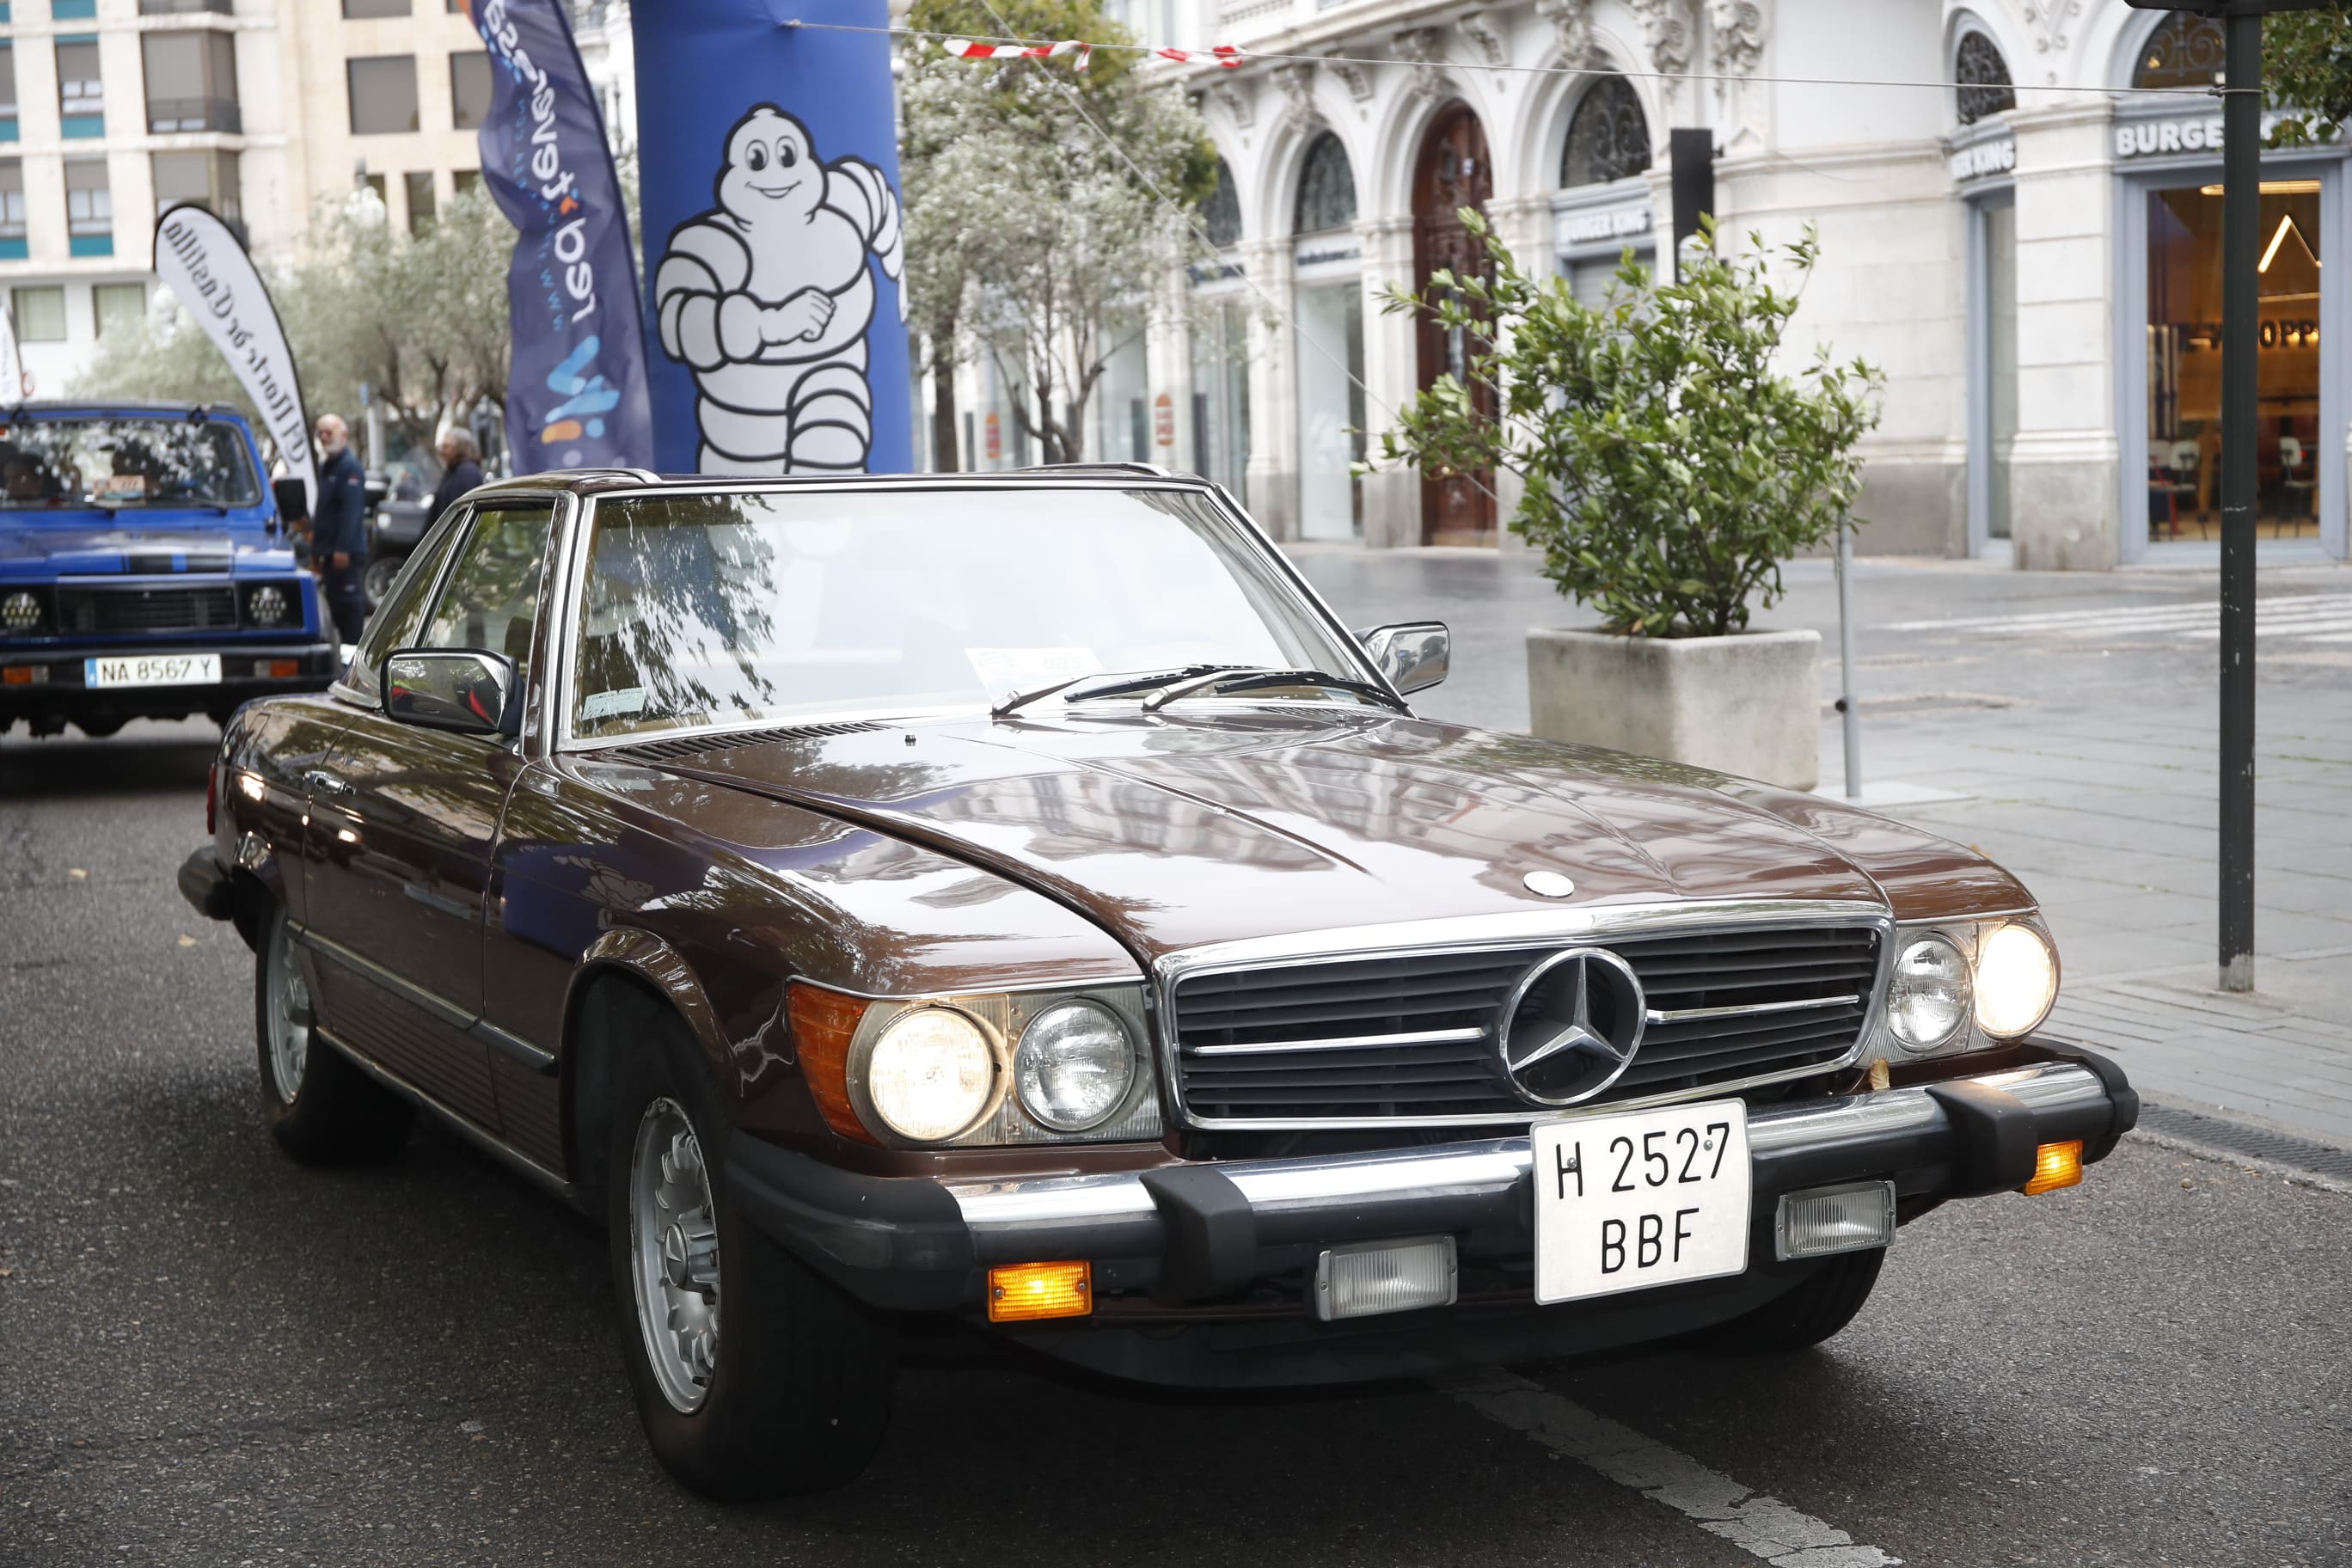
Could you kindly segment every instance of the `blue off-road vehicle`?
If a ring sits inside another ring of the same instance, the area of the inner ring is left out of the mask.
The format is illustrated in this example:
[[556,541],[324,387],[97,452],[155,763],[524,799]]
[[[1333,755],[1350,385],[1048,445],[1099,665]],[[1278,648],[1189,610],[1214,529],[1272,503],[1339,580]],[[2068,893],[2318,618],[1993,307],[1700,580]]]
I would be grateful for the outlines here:
[[25,720],[35,735],[58,734],[69,721],[92,737],[110,734],[131,718],[226,717],[244,700],[262,694],[325,689],[337,672],[339,649],[311,574],[299,566],[289,520],[303,515],[299,480],[268,484],[251,430],[234,408],[176,404],[58,402],[0,406],[0,734]]

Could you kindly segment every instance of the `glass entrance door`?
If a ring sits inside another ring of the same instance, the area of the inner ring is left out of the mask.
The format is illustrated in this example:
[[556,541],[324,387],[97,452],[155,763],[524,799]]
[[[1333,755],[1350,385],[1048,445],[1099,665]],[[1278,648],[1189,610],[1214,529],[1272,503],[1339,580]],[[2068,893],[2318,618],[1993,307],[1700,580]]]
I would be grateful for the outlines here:
[[[2147,193],[2147,536],[2151,542],[2220,538],[2222,187],[2208,183],[2154,189]],[[2266,180],[2262,184],[2256,468],[2257,539],[2318,539],[2320,483],[2322,182],[2313,178]]]

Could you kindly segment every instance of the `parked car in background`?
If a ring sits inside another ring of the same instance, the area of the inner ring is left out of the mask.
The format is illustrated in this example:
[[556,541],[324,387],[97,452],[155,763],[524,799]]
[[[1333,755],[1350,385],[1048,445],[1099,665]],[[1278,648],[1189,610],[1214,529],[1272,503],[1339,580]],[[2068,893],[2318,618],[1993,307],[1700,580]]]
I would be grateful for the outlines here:
[[[180,718],[201,712],[219,721],[251,696],[324,689],[335,673],[338,654],[310,574],[300,569],[249,427],[234,408],[178,404],[30,403],[0,409],[0,732],[22,720],[36,735],[58,734],[70,722],[93,737],[111,734],[131,717]],[[302,507],[300,482],[285,481],[291,510]]]
[[[1979,853],[1841,804],[1675,764],[1419,719],[1407,700],[1447,673],[1449,636],[1433,622],[1348,631],[1220,488],[1136,464],[985,476],[730,479],[577,470],[484,486],[432,529],[331,692],[248,705],[223,737],[210,837],[180,870],[184,893],[253,946],[263,1115],[283,1147],[309,1162],[385,1154],[422,1108],[605,1222],[627,1372],[654,1451],[689,1487],[727,1498],[808,1490],[857,1474],[882,1436],[904,1315],[943,1316],[1097,1371],[1163,1384],[1242,1385],[1393,1376],[1702,1335],[1728,1351],[1784,1352],[1835,1335],[1867,1300],[1897,1226],[1950,1200],[2070,1186],[2135,1123],[2137,1099],[2111,1062],[2038,1032],[2057,994],[2057,958],[2031,894]],[[1999,1245],[1983,1222],[1942,1232],[1948,1247]]]
[[371,612],[388,595],[393,581],[425,533],[430,491],[413,466],[403,466],[387,473],[372,473],[369,478],[368,563],[362,581]]

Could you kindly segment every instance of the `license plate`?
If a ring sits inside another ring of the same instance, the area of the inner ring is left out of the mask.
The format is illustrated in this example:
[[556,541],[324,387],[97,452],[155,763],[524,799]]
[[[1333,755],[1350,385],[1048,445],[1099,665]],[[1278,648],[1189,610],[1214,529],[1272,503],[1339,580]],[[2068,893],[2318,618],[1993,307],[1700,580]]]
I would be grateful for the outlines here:
[[1535,1184],[1536,1300],[1549,1304],[1740,1273],[1747,1268],[1752,1184],[1745,1102],[1738,1100],[1541,1122],[1532,1128]]
[[222,680],[220,655],[215,654],[166,654],[143,656],[89,658],[85,661],[85,687],[100,688],[217,684]]

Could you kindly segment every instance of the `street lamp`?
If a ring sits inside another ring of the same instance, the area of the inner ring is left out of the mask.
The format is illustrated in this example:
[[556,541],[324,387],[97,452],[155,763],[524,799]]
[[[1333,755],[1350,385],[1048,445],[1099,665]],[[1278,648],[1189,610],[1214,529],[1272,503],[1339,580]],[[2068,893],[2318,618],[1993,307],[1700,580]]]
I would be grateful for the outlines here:
[[2184,11],[2225,21],[2225,70],[2215,90],[2223,98],[2224,163],[2220,622],[2219,833],[2219,985],[2225,993],[2253,990],[2256,442],[2259,300],[2262,16],[2272,12],[2321,8],[2332,0],[2126,0],[2134,8]]

